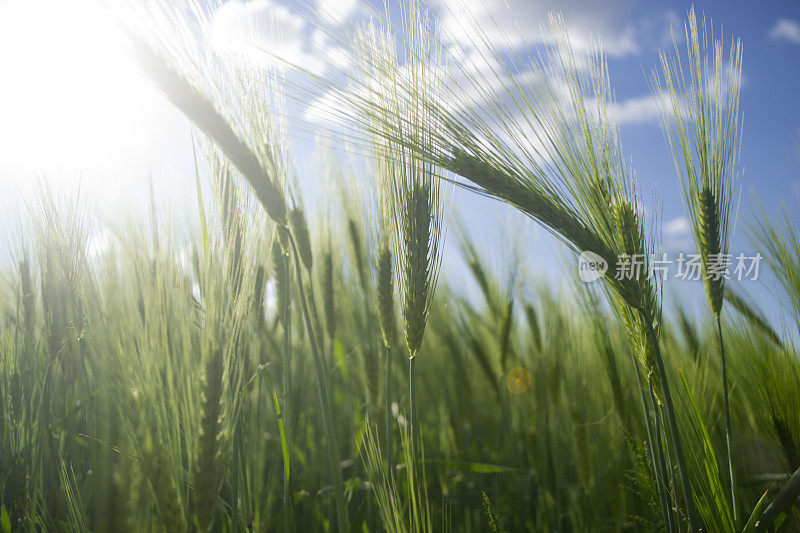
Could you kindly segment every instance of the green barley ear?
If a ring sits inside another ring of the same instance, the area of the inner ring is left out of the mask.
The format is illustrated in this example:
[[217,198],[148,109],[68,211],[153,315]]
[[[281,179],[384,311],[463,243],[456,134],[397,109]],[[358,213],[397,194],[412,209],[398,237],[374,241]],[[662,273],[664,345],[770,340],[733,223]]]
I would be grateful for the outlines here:
[[[457,148],[452,148],[452,154],[442,160],[442,166],[452,172],[469,180],[474,185],[463,185],[467,189],[502,200],[512,205],[534,220],[542,224],[544,228],[576,251],[591,251],[598,254],[609,263],[609,275],[613,275],[617,254],[613,249],[609,237],[598,234],[589,215],[582,216],[546,187],[539,185],[522,170],[518,176],[505,162],[494,162],[488,157],[483,159]],[[607,206],[601,212],[603,216],[609,218]],[[610,224],[608,220],[603,220],[606,225]]]
[[490,500],[486,493],[482,491],[481,493],[482,495],[483,509],[487,516],[489,529],[494,533],[501,533],[503,530],[500,525],[500,521]]
[[203,407],[200,434],[198,445],[198,455],[194,473],[195,515],[198,530],[202,532],[210,531],[213,524],[220,483],[221,474],[220,453],[221,425],[220,421],[223,371],[224,371],[223,353],[221,349],[215,349],[206,365],[206,372],[203,385]]
[[705,186],[700,193],[698,214],[700,230],[699,235],[699,246],[705,271],[705,288],[709,304],[715,315],[719,316],[722,307],[724,292],[724,276],[709,276],[708,269],[709,262],[719,257],[721,244],[718,205],[714,194],[709,187]]
[[713,37],[713,27],[708,29],[704,18],[700,27],[693,7],[689,12],[685,29],[686,47],[686,61],[682,62],[676,39],[673,54],[661,54],[661,79],[658,72],[653,72],[652,83],[654,91],[667,97],[661,98],[662,124],[682,186],[685,204],[692,226],[696,247],[703,260],[704,280],[709,305],[718,318],[724,301],[724,276],[709,275],[709,266],[727,254],[735,216],[734,196],[738,183],[740,146],[739,135],[741,125],[739,98],[741,86],[742,48],[738,40],[733,42],[726,58],[723,49],[723,40]]
[[18,371],[14,369],[9,386],[9,406],[11,410],[11,419],[12,423],[19,423],[24,415],[23,410],[24,401],[22,380]]
[[253,303],[253,311],[255,314],[258,321],[262,321],[264,317],[264,300],[265,278],[265,270],[263,265],[259,264],[257,268],[254,282]]
[[[291,296],[289,280],[290,268],[286,250],[281,244],[278,238],[273,241],[271,251],[273,275],[276,286],[276,297],[277,309],[285,309],[289,302]],[[282,321],[282,313],[278,313],[278,318]]]
[[256,154],[233,129],[228,121],[219,113],[210,99],[195,87],[170,64],[166,58],[149,44],[130,34],[136,61],[143,73],[156,84],[170,102],[183,112],[194,124],[214,141],[250,184],[257,197],[269,215],[277,224],[286,223],[287,209],[283,192]]
[[186,523],[181,500],[180,491],[170,473],[170,469],[166,463],[166,458],[163,450],[155,450],[155,444],[150,440],[148,456],[150,457],[151,481],[155,494],[158,520],[163,531],[171,533],[184,533],[186,529]]
[[514,301],[513,297],[509,297],[502,311],[499,331],[500,347],[500,353],[501,369],[506,372],[507,366],[506,364],[512,348],[512,332],[514,328],[516,318],[515,311]]
[[[639,272],[633,274],[633,279],[615,280],[611,283],[617,284],[616,289],[627,305],[634,309],[643,311],[653,324],[657,324],[660,312],[656,287],[647,274],[647,254],[646,241],[641,220],[632,202],[626,198],[613,205],[612,214],[617,230],[621,252],[631,256],[639,256],[644,262]],[[611,263],[609,270],[616,267],[615,263]],[[633,321],[639,320],[637,316]]]
[[[444,197],[447,191],[442,182],[441,169],[436,163],[437,159],[415,149],[412,145],[418,142],[424,145],[434,141],[434,133],[442,125],[440,116],[428,103],[439,99],[444,90],[439,70],[443,64],[444,50],[429,33],[430,21],[424,9],[416,2],[410,2],[403,18],[403,27],[407,40],[403,68],[399,69],[396,43],[387,35],[365,36],[361,72],[372,77],[366,82],[375,101],[367,104],[362,116],[379,164],[379,212],[391,222],[381,224],[390,230],[378,235],[382,243],[391,239],[394,264],[398,281],[406,342],[411,359],[419,355],[431,300],[441,264],[441,242],[445,212]],[[393,135],[396,127],[410,135]]]
[[394,298],[392,255],[391,249],[387,246],[381,246],[378,254],[377,277],[377,289],[380,326],[383,340],[385,346],[392,346],[396,339],[396,334]]
[[642,235],[637,214],[629,201],[622,201],[613,205],[612,212],[622,243],[622,248],[624,252],[630,255],[644,253]]
[[366,287],[367,279],[366,261],[363,243],[363,238],[361,230],[357,221],[353,217],[348,217],[347,224],[348,236],[355,263],[358,278],[362,288]]
[[377,164],[371,175],[374,181],[377,212],[377,220],[375,236],[377,245],[377,255],[375,259],[376,273],[376,289],[379,317],[382,339],[386,348],[395,346],[397,339],[395,304],[394,283],[395,267],[394,262],[397,258],[392,250],[393,238],[395,234],[395,224],[393,208],[393,184],[397,179],[397,166],[386,154],[376,149]]
[[293,234],[296,239],[299,253],[304,267],[310,272],[313,265],[313,259],[311,243],[309,231],[305,216],[303,210],[299,207],[295,207],[289,214],[289,223]]
[[322,288],[324,308],[327,332],[330,339],[335,337],[337,323],[336,314],[334,280],[333,257],[328,244],[323,256]]
[[187,528],[180,489],[176,483],[166,456],[167,451],[159,438],[159,425],[153,422],[148,409],[138,392],[134,392],[129,398],[128,404],[130,408],[130,419],[133,430],[140,444],[141,458],[140,464],[148,483],[154,494],[156,518],[159,530],[170,533],[185,533]]
[[430,260],[431,231],[430,222],[432,218],[430,191],[430,185],[422,183],[411,189],[405,201],[403,234],[404,244],[403,252],[405,256],[402,274],[405,288],[404,294],[403,311],[406,324],[406,340],[411,358],[416,357],[420,351],[426,325],[429,298],[431,265]]
[[538,316],[534,307],[527,302],[524,306],[525,315],[527,320],[534,347],[535,347],[537,351],[541,350],[542,345],[541,330]]
[[[647,273],[647,246],[641,218],[635,209],[633,201],[629,199],[621,199],[612,205],[611,214],[616,229],[617,249],[632,258],[638,255],[643,261],[640,272],[633,272],[632,279],[617,280],[611,277],[608,278],[622,302],[613,297],[612,302],[616,303],[614,310],[629,333],[629,341],[639,361],[647,372],[655,371],[656,367],[655,355],[648,339],[647,325],[643,321],[641,313],[645,315],[657,333],[659,329],[660,311],[657,288]],[[617,263],[609,263],[609,271],[615,271]],[[654,374],[654,381],[660,385],[660,379]]]
[[[643,247],[638,220],[635,211],[629,202],[625,201],[621,201],[613,205],[611,210],[621,244],[621,252],[630,256],[634,256],[643,252]],[[640,299],[639,284],[635,282],[637,280],[621,280],[620,294],[627,304],[637,310],[640,306]]]
[[291,248],[290,233],[289,226],[285,225],[277,226],[277,242],[283,251],[288,254]]
[[27,353],[32,353],[35,334],[36,308],[36,303],[31,275],[30,259],[26,251],[19,265],[20,283],[24,322],[24,347]]
[[[662,100],[662,124],[683,189],[685,206],[690,216],[696,246],[703,261],[704,284],[710,307],[715,316],[719,343],[731,505],[734,522],[738,517],[731,440],[732,430],[721,312],[724,301],[724,269],[727,265],[729,243],[734,224],[733,195],[738,180],[740,115],[739,110],[739,96],[741,87],[742,49],[739,40],[732,43],[727,60],[724,56],[722,39],[713,38],[713,26],[709,32],[704,18],[701,32],[692,6],[685,29],[687,69],[683,68],[676,39],[674,56],[661,55],[661,68],[668,98]],[[662,92],[658,74],[653,74],[653,86]]]

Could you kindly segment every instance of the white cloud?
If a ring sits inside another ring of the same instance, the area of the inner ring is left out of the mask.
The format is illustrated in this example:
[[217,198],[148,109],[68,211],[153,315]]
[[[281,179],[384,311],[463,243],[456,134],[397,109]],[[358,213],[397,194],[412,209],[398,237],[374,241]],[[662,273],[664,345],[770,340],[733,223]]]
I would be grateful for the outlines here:
[[[499,95],[517,84],[524,87],[535,81],[526,68],[512,74],[497,64],[498,58],[476,51],[476,43],[483,39],[490,41],[493,47],[519,50],[521,60],[526,57],[530,46],[552,42],[552,35],[541,27],[552,10],[563,12],[571,45],[580,52],[591,49],[595,37],[601,38],[605,52],[614,58],[638,53],[642,46],[660,46],[668,33],[668,25],[676,20],[674,13],[666,12],[645,16],[634,23],[627,19],[635,0],[612,0],[612,5],[587,5],[579,0],[531,2],[527,0],[433,0],[451,60],[462,56],[460,63],[485,83],[481,83],[477,95],[461,88],[457,102],[461,108],[468,107],[477,101]],[[263,68],[281,65],[281,60],[300,65],[317,75],[349,70],[352,59],[344,49],[335,45],[325,32],[273,0],[230,0],[221,6],[213,16],[213,34],[218,47],[244,50],[247,58]],[[612,111],[619,124],[649,124],[658,120],[660,96],[646,95],[615,103]],[[364,6],[357,0],[315,0],[316,11],[325,19],[334,24],[349,23]],[[331,109],[337,108],[336,99],[327,94],[306,108],[305,119],[319,123],[331,119]],[[585,58],[579,52],[574,59],[578,68],[584,67]]]
[[324,18],[335,24],[341,24],[347,21],[355,12],[359,6],[359,0],[317,0],[317,9]]
[[333,46],[322,47],[317,31],[313,31],[312,25],[302,16],[271,0],[230,0],[218,8],[211,17],[210,34],[211,41],[218,52],[243,56],[249,62],[257,67],[283,69],[289,65],[298,65],[315,74],[322,74],[331,66],[340,68],[343,62],[341,51]]
[[211,20],[210,31],[212,42],[216,50],[221,52],[244,53],[248,60],[264,65],[278,63],[282,60],[297,61],[303,57],[305,45],[305,21],[300,17],[288,11],[285,7],[274,4],[268,0],[253,0],[245,2],[240,0],[232,0],[220,6],[214,13]]
[[695,247],[694,241],[690,238],[678,238],[673,240],[668,240],[663,243],[664,251],[676,257],[679,253],[694,253]]
[[596,40],[600,41],[606,54],[611,57],[624,57],[638,54],[643,47],[661,46],[669,40],[669,26],[677,17],[668,11],[654,13],[635,20],[628,19],[635,0],[612,0],[608,2],[587,2],[579,0],[546,0],[533,2],[529,0],[437,0],[440,13],[444,38],[468,47],[485,38],[496,48],[519,48],[552,41],[552,36],[546,27],[549,13],[560,12],[563,16],[572,46],[578,50],[590,50]]
[[668,236],[677,237],[686,235],[691,229],[690,221],[685,216],[679,216],[667,222],[664,226],[663,232]]
[[[257,67],[284,70],[289,66],[299,66],[317,76],[333,70],[345,71],[350,67],[350,56],[343,49],[304,15],[297,13],[274,0],[230,0],[218,7],[212,16],[209,32],[211,41],[218,52],[238,55]],[[350,19],[360,6],[359,0],[347,0],[336,2],[332,0],[319,0],[318,11],[326,20],[341,24]]]
[[769,33],[769,38],[775,41],[784,41],[795,44],[800,44],[800,24],[796,21],[788,19],[779,19],[771,29]]
[[620,124],[645,124],[658,123],[662,107],[665,103],[669,103],[669,95],[666,91],[658,94],[650,94],[643,96],[633,97],[621,102],[616,102],[613,106],[613,115],[616,121]]

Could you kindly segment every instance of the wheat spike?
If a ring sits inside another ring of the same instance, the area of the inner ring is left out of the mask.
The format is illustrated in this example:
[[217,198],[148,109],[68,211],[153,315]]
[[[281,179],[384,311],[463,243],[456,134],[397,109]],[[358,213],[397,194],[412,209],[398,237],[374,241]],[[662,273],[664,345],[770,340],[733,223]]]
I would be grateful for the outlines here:
[[735,217],[734,197],[738,186],[739,168],[739,131],[741,124],[739,97],[741,87],[742,49],[738,40],[731,44],[726,64],[722,39],[709,39],[709,33],[713,34],[713,26],[709,31],[704,18],[700,27],[693,7],[689,12],[685,30],[687,62],[684,68],[676,41],[673,54],[661,54],[661,77],[657,72],[653,72],[652,83],[655,91],[667,93],[668,98],[662,100],[662,124],[682,186],[685,206],[689,214],[697,249],[703,260],[705,286],[709,304],[715,316],[719,317],[724,300],[724,277],[708,275],[709,263],[728,253]]
[[180,490],[176,484],[166,456],[167,451],[159,438],[158,425],[148,416],[149,412],[141,402],[139,393],[130,396],[129,402],[131,414],[130,418],[135,434],[139,441],[142,459],[140,463],[148,483],[152,489],[155,499],[156,518],[160,530],[171,533],[186,533],[186,522]]
[[136,58],[141,69],[158,87],[172,103],[217,144],[250,184],[257,197],[271,218],[278,224],[286,224],[287,210],[283,193],[257,156],[234,131],[228,122],[215,108],[212,102],[195,88],[150,45],[134,37],[134,49]]
[[299,207],[296,207],[290,211],[289,216],[290,227],[295,238],[303,265],[310,273],[313,266],[313,255],[309,230],[303,210]]
[[430,186],[426,184],[420,184],[411,190],[405,202],[403,234],[403,249],[404,257],[402,275],[405,289],[403,310],[406,323],[406,342],[412,359],[419,354],[426,325],[430,286],[429,282],[431,269],[430,258],[431,231],[430,224],[432,217],[431,209]]
[[213,524],[220,482],[221,466],[221,450],[220,446],[221,432],[221,425],[220,421],[223,371],[224,363],[222,350],[218,349],[213,351],[207,363],[203,389],[203,407],[197,459],[193,476],[194,484],[196,516],[196,523],[199,531],[210,531]]
[[[685,32],[688,73],[683,69],[676,39],[674,55],[661,54],[661,69],[668,98],[662,105],[662,123],[683,190],[685,206],[690,216],[696,246],[703,260],[704,283],[709,304],[716,319],[720,354],[731,505],[734,522],[738,519],[731,439],[732,432],[721,312],[725,294],[725,275],[721,270],[723,256],[727,256],[735,217],[733,199],[738,180],[740,115],[739,110],[739,96],[741,87],[742,51],[739,40],[731,44],[726,66],[723,51],[723,40],[712,37],[709,41],[705,17],[700,30],[693,6],[689,12]],[[661,81],[658,74],[653,73],[653,87],[661,92]],[[718,268],[711,272],[711,264]]]
[[721,244],[720,233],[720,220],[718,214],[718,204],[713,193],[709,187],[703,187],[700,193],[698,213],[700,231],[699,236],[699,247],[701,251],[704,268],[705,288],[709,304],[715,316],[719,316],[723,304],[725,278],[721,276],[710,276],[708,266],[713,259],[719,257]]
[[364,250],[362,233],[358,223],[354,218],[348,216],[347,223],[348,237],[355,264],[359,282],[362,287],[366,287],[367,279],[366,260]]
[[391,249],[387,246],[381,246],[378,255],[377,292],[380,324],[383,341],[386,346],[391,346],[395,343],[396,334],[394,300],[394,292],[392,258],[392,254]]
[[291,297],[291,291],[288,281],[290,274],[287,254],[278,239],[273,241],[271,251],[273,275],[276,285],[276,291],[277,309],[285,309]]
[[325,316],[327,332],[330,339],[335,337],[337,325],[334,284],[334,278],[333,257],[329,247],[323,254],[322,290],[323,294],[323,301]]

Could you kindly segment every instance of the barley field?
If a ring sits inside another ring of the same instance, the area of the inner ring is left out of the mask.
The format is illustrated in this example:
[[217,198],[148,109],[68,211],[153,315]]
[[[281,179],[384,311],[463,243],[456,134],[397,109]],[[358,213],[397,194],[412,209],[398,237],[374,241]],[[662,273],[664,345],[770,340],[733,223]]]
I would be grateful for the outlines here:
[[[514,38],[513,27],[499,33],[472,20],[466,58],[443,37],[442,18],[418,0],[403,0],[347,34],[327,35],[351,60],[328,77],[288,55],[254,66],[245,53],[217,52],[201,31],[210,20],[205,2],[102,2],[119,26],[133,70],[193,124],[190,201],[181,212],[152,192],[145,216],[98,217],[80,187],[40,186],[29,196],[7,240],[0,278],[0,531],[327,531],[350,532],[507,531],[800,531],[800,230],[796,203],[765,207],[750,191],[741,146],[747,134],[741,101],[745,44],[721,30],[698,7],[683,12],[657,62],[643,67],[645,79],[658,100],[663,152],[673,164],[666,187],[679,189],[699,282],[686,285],[690,300],[667,289],[658,271],[664,223],[622,146],[613,81],[603,47],[574,42],[565,17],[553,11],[542,23],[549,40],[523,57],[505,53],[500,41]],[[465,193],[499,205],[554,237],[566,273],[561,284],[538,277],[530,267],[543,259],[515,240],[516,224],[501,226],[508,240],[489,248],[456,213]],[[324,162],[311,180],[299,176],[292,160],[293,136],[312,139]],[[328,128],[316,130],[290,111],[297,102],[324,98]],[[753,264],[736,261],[741,241],[757,253],[767,297],[750,294]],[[473,291],[448,276],[447,262],[458,263]],[[99,248],[94,237],[101,226],[110,237]]]

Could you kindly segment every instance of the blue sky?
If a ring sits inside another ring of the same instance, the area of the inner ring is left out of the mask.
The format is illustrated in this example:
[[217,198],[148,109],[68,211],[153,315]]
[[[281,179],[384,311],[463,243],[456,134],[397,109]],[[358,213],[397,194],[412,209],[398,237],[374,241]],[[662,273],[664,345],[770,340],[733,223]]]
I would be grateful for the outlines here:
[[[0,182],[5,206],[18,207],[19,197],[30,194],[31,184],[40,180],[73,186],[79,176],[104,217],[113,217],[123,203],[143,207],[150,176],[163,202],[185,212],[193,203],[190,127],[154,90],[126,69],[125,60],[110,43],[108,19],[91,14],[91,0],[77,0],[69,4],[52,0],[5,0],[0,6],[0,66],[6,81],[0,87]],[[642,184],[646,198],[658,198],[662,215],[665,246],[691,251],[678,183],[658,120],[658,107],[645,77],[658,65],[658,50],[670,46],[670,24],[680,33],[690,2],[654,2],[611,0],[607,2],[504,0],[466,0],[473,17],[490,27],[494,18],[504,31],[520,35],[516,45],[523,48],[543,43],[538,29],[551,9],[562,11],[572,42],[580,48],[598,34],[607,53],[624,150]],[[800,206],[800,150],[797,145],[800,122],[800,2],[719,1],[694,3],[697,10],[713,21],[716,35],[740,37],[744,47],[742,103],[743,121],[740,225],[731,248],[736,251],[751,251],[741,229],[752,207],[751,194],[756,193],[769,212],[783,202]],[[230,0],[214,10],[212,21],[223,31],[220,38],[224,45],[226,28],[243,28],[273,48],[278,42],[265,19],[277,18],[281,34],[279,51],[290,59],[313,65],[321,72],[346,62],[348,53],[324,37],[300,14],[308,8],[279,0]],[[452,202],[489,257],[501,265],[508,225],[519,231],[532,270],[555,281],[564,276],[564,260],[557,245],[533,224],[516,217],[508,207],[459,191]],[[365,0],[310,0],[332,33],[345,33],[371,15]],[[314,149],[306,133],[292,139],[299,171],[309,189],[315,189],[313,174]],[[459,20],[446,8],[456,0],[435,0],[430,4],[456,43],[464,37]],[[460,286],[465,272],[455,262],[445,266],[445,277]]]
[[[796,101],[800,84],[800,2],[709,2],[696,4],[696,8],[705,12],[725,34],[738,36],[742,40],[744,52],[743,67],[744,84],[741,95],[741,107],[743,115],[742,162],[743,207],[745,212],[749,205],[749,191],[754,191],[767,207],[784,201],[796,203],[800,192],[800,161],[798,149],[798,130],[800,126],[800,107]],[[641,124],[622,124],[626,152],[631,156],[643,182],[658,184],[664,205],[664,219],[668,220],[681,215],[680,196],[660,131],[656,122],[652,120]],[[647,89],[641,69],[649,72],[658,61],[655,50],[643,50],[641,54],[610,60],[611,74],[619,101],[645,93]],[[686,2],[676,2],[667,8],[681,16],[690,4]],[[633,13],[648,9],[641,5]]]

